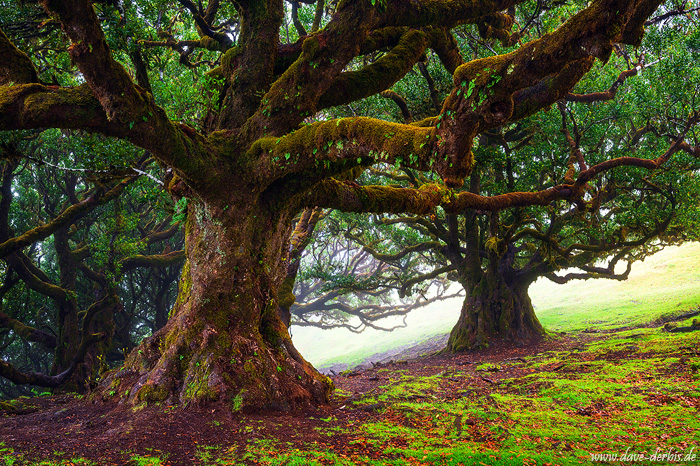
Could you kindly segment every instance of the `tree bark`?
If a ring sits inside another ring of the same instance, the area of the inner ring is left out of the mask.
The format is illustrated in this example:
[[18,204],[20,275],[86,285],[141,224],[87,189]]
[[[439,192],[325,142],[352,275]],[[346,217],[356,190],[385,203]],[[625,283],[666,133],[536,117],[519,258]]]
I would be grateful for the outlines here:
[[166,325],[131,352],[122,368],[107,375],[102,385],[106,394],[117,394],[127,403],[162,402],[199,403],[218,400],[229,402],[234,409],[269,409],[288,410],[303,405],[327,402],[333,382],[317,372],[294,348],[286,327],[277,314],[277,291],[286,271],[284,254],[290,231],[290,216],[254,200],[246,199],[235,203],[195,200],[189,203],[186,230],[187,261],[182,272],[177,302]]
[[452,330],[447,345],[447,351],[458,352],[487,347],[490,343],[497,339],[513,342],[520,342],[541,337],[545,333],[535,314],[528,292],[529,283],[507,278],[503,274],[496,271],[487,271],[477,283],[462,283],[467,293],[458,322]]

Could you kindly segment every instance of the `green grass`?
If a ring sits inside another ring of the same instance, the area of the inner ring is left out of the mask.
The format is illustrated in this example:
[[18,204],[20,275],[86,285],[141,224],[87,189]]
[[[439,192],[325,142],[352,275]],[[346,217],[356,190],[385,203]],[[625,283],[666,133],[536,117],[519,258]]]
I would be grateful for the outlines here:
[[[685,365],[690,369],[681,376],[665,376],[671,366],[680,364],[679,356],[665,357],[663,353],[683,345],[675,336],[658,332],[645,335],[647,348],[662,351],[655,357],[642,356],[620,360],[590,360],[570,362],[564,353],[543,354],[536,363],[529,363],[528,367],[569,364],[571,370],[562,373],[538,372],[507,381],[490,394],[449,402],[396,403],[391,408],[405,414],[415,427],[383,421],[365,424],[360,427],[366,438],[387,454],[397,456],[409,462],[413,458],[426,464],[456,464],[460,462],[494,464],[539,464],[585,464],[592,453],[623,453],[631,445],[636,452],[652,453],[657,449],[700,447],[700,419],[697,415],[697,401],[700,397],[700,381],[687,376],[700,361],[698,357],[686,358]],[[627,335],[612,336],[608,346],[595,344],[586,358],[600,356],[601,349],[627,345]],[[475,419],[474,426],[457,425],[456,419]],[[422,390],[426,381],[420,380],[418,385],[406,387],[407,392]],[[695,335],[684,342],[697,344],[699,336]],[[385,447],[407,439],[408,443],[401,446]]]
[[[444,398],[441,385],[447,377],[459,378],[473,377],[494,366],[482,363],[471,369],[450,369],[436,375],[422,377],[403,370],[382,369],[383,385],[356,401],[359,406],[380,402],[383,406],[377,414],[366,417],[360,422],[336,414],[321,419],[325,424],[315,428],[322,436],[318,444],[293,443],[291,438],[274,438],[256,420],[244,421],[244,431],[251,434],[244,445],[222,448],[216,445],[199,445],[193,465],[214,466],[253,464],[266,466],[297,465],[363,465],[384,466],[480,464],[491,465],[568,465],[591,464],[591,454],[655,453],[673,450],[685,454],[692,448],[700,449],[700,357],[695,351],[700,341],[700,332],[677,334],[645,328],[610,333],[599,339],[581,343],[574,349],[535,354],[517,365],[519,372],[495,385],[452,398]],[[160,458],[131,454],[133,466],[158,466],[168,463]],[[0,444],[0,455],[5,465],[26,464],[12,449]],[[82,466],[97,464],[78,458],[67,460],[48,460],[34,465],[65,466],[71,463]],[[344,446],[334,448],[334,439],[344,437]],[[660,464],[637,462],[633,464]]]
[[[291,327],[294,344],[307,359],[319,368],[329,367],[335,364],[346,365],[350,367],[369,362],[375,355],[389,352],[403,346],[414,346],[432,338],[449,332],[459,316],[461,299],[444,301],[412,311],[407,317],[407,327],[385,332],[370,329],[358,334],[342,329],[323,330],[307,327]],[[401,324],[401,319],[387,319],[386,327]]]
[[136,455],[133,455],[130,460],[133,466],[161,466],[165,464],[161,458],[157,457]]
[[550,331],[575,331],[592,328],[605,329],[645,324],[663,316],[673,316],[700,306],[700,248],[700,243],[688,243],[678,247],[667,248],[641,262],[634,264],[629,279],[625,281],[603,280],[574,281],[564,285],[557,285],[545,279],[540,280],[531,286],[530,294],[540,322]]

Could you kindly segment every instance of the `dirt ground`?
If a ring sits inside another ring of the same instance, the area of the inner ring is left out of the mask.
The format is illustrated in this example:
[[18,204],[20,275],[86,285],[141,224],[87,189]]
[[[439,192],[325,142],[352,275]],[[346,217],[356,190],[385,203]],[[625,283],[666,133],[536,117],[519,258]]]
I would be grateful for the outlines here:
[[[292,413],[232,413],[230,407],[220,404],[201,406],[151,406],[137,411],[112,403],[80,401],[68,395],[35,398],[26,401],[27,405],[34,406],[21,414],[5,415],[0,419],[0,442],[25,458],[41,460],[80,457],[95,461],[102,465],[123,465],[136,464],[132,459],[134,455],[157,456],[168,453],[166,464],[173,466],[198,464],[198,453],[204,445],[243,451],[252,436],[267,438],[281,438],[300,446],[316,443],[320,449],[341,452],[349,457],[360,455],[372,458],[381,455],[361,442],[353,442],[349,434],[321,435],[319,431],[334,427],[344,427],[367,419],[394,415],[379,404],[356,405],[351,402],[366,395],[377,393],[395,370],[415,376],[444,375],[440,389],[425,395],[440,399],[453,399],[476,393],[487,394],[500,379],[520,376],[524,369],[519,358],[555,350],[576,351],[579,346],[601,336],[589,334],[580,334],[533,343],[519,347],[503,344],[496,344],[487,349],[458,355],[439,355],[377,365],[370,369],[333,376],[337,391],[329,405]],[[499,364],[499,372],[476,371],[476,366],[483,363]],[[449,377],[449,372],[458,370],[469,377]]]

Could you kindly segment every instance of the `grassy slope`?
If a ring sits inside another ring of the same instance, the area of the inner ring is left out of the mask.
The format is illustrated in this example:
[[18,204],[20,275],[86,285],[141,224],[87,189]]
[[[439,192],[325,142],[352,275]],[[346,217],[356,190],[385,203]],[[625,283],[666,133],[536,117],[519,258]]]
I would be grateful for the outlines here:
[[633,266],[629,279],[625,281],[601,280],[576,281],[560,286],[542,279],[531,287],[531,296],[539,319],[547,329],[554,331],[574,331],[594,327],[599,329],[638,325],[653,321],[662,316],[673,315],[685,312],[700,305],[700,243],[689,243],[679,247],[668,248]]
[[[551,331],[573,331],[591,328],[611,328],[641,324],[652,321],[663,315],[682,313],[700,305],[700,243],[691,243],[678,247],[668,248],[645,260],[634,265],[628,281],[601,280],[574,281],[561,286],[543,278],[531,286],[530,294],[538,316],[545,327]],[[368,330],[358,335],[342,329],[332,330],[321,330],[309,328],[292,328],[294,343],[308,360],[321,369],[337,364],[346,364],[351,367],[372,360],[374,355],[399,347],[418,344],[431,338],[449,332],[459,316],[462,299],[452,299],[415,311],[407,319],[408,327],[388,332]],[[386,326],[394,325],[401,320],[394,320]]]
[[[382,379],[381,385],[348,403],[343,414],[363,406],[382,406],[370,416],[337,418],[339,410],[327,413],[326,426],[313,427],[321,437],[320,442],[300,444],[259,429],[259,418],[239,419],[246,430],[255,433],[242,445],[226,447],[200,443],[192,465],[200,466],[287,465],[380,466],[537,465],[542,466],[592,464],[700,464],[700,357],[696,351],[700,342],[700,332],[673,334],[649,327],[586,338],[574,346],[532,355],[519,360],[504,360],[499,364],[449,365],[436,375],[416,376],[398,366],[371,371]],[[79,458],[63,459],[50,458],[40,462],[26,461],[22,453],[0,442],[0,463],[9,466],[96,466],[100,463]],[[161,456],[133,456],[128,464],[135,466],[164,466],[170,463]],[[490,385],[476,382],[485,366],[497,366],[502,372],[489,372],[487,376],[497,380]],[[627,453],[646,456],[647,461],[621,461],[613,456]],[[657,453],[681,455],[676,461],[649,459]],[[446,396],[445,388],[455,384],[463,388],[456,396]],[[330,439],[344,438],[344,446]],[[687,462],[682,459],[691,454],[697,455]]]

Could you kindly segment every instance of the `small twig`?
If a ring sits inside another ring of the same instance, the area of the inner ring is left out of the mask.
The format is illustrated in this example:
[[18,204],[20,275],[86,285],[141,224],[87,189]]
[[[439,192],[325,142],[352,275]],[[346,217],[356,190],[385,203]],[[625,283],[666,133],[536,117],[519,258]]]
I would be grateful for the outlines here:
[[143,175],[147,177],[162,186],[164,186],[163,182],[152,175],[148,173],[138,169],[132,167],[131,169],[140,175]]

